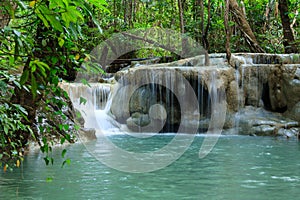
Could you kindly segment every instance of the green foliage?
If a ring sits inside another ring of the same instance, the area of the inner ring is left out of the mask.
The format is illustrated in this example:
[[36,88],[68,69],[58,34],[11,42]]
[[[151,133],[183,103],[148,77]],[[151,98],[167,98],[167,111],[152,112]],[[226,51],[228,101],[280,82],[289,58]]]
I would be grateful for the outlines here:
[[[14,164],[18,167],[20,162],[22,159],[24,149],[26,144],[23,143],[23,135],[16,135],[15,132],[22,131],[26,132],[30,132],[32,136],[34,136],[30,126],[24,124],[21,120],[23,119],[27,120],[26,114],[28,114],[26,110],[22,106],[18,104],[14,104],[9,102],[9,98],[13,93],[13,87],[19,88],[20,86],[16,79],[17,77],[8,73],[8,71],[0,71],[0,159],[5,161],[10,160],[10,163],[15,163],[13,162],[18,161]],[[0,161],[0,167],[2,165]]]
[[[108,12],[105,0],[36,0],[23,2],[19,0],[15,0],[10,3],[0,3],[5,6],[1,8],[0,15],[8,13],[11,19],[9,24],[0,29],[0,90],[1,94],[0,101],[0,159],[3,163],[5,171],[9,165],[6,164],[10,159],[12,162],[19,161],[14,165],[19,166],[25,148],[29,139],[34,139],[41,145],[41,151],[46,154],[44,159],[46,164],[53,164],[52,151],[52,145],[60,142],[62,145],[65,141],[74,142],[74,134],[78,129],[77,125],[67,122],[70,117],[64,110],[69,106],[67,93],[58,87],[59,83],[63,78],[67,78],[79,68],[85,57],[88,53],[84,47],[84,41],[86,37],[82,31],[82,29],[89,20],[94,24],[98,32],[102,31],[99,22],[96,18],[95,11]],[[67,158],[65,163],[69,164],[70,162]],[[66,152],[64,150],[62,156],[65,156]]]

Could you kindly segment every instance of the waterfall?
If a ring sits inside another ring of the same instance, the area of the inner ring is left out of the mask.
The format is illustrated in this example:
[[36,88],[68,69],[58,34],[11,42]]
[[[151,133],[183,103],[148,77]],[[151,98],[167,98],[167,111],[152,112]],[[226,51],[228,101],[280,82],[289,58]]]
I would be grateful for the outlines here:
[[87,85],[80,83],[63,83],[59,86],[67,92],[72,102],[75,109],[80,112],[81,118],[82,116],[85,122],[83,128],[99,129],[104,130],[108,130],[116,127],[114,120],[107,114],[110,108],[111,102],[109,99],[111,95],[111,84],[91,83]]
[[[281,113],[288,114],[295,119],[299,115],[293,112],[293,107],[300,101],[297,95],[289,96],[300,91],[297,76],[300,76],[298,63],[300,59],[296,59],[295,64],[279,64],[285,62],[292,62],[290,56],[279,56],[268,55],[264,59],[264,55],[244,54],[235,54],[231,60],[230,66],[221,56],[217,55],[217,61],[211,59],[214,65],[208,66],[181,66],[182,61],[178,61],[177,65],[163,64],[133,67],[117,72],[114,76],[116,83],[110,84],[90,83],[90,86],[77,83],[63,83],[61,87],[67,91],[76,109],[80,111],[85,121],[84,127],[105,130],[112,130],[124,132],[137,132],[160,133],[172,132],[189,133],[194,132],[194,127],[197,126],[196,130],[200,133],[208,132],[210,134],[220,130],[225,118],[224,129],[228,130],[227,134],[243,134],[270,135],[278,133],[278,126],[288,129],[296,127],[297,122],[285,118]],[[286,123],[293,124],[288,126],[281,125]],[[227,110],[220,112],[224,106]],[[192,98],[197,99],[194,103]],[[189,131],[192,127],[193,131]]]
[[[160,132],[178,132],[179,130],[187,132],[197,124],[197,131],[203,133],[207,131],[212,113],[212,104],[210,94],[210,90],[215,96],[213,100],[217,100],[220,89],[225,88],[222,84],[225,83],[224,79],[229,68],[224,67],[217,70],[217,67],[187,67],[175,66],[171,67],[165,66],[155,67],[141,67],[133,68],[128,71],[119,72],[122,79],[118,79],[119,86],[114,89],[115,93],[112,99],[111,113],[115,116],[117,121],[123,124],[127,124],[128,128],[136,132],[146,132],[157,131],[157,127],[161,127]],[[160,109],[156,107],[154,117],[150,114],[151,107],[159,105]],[[157,119],[155,126],[151,125],[152,118]],[[218,84],[214,88],[210,88],[214,83]],[[166,113],[167,118],[160,117]],[[218,90],[217,95],[215,90]]]

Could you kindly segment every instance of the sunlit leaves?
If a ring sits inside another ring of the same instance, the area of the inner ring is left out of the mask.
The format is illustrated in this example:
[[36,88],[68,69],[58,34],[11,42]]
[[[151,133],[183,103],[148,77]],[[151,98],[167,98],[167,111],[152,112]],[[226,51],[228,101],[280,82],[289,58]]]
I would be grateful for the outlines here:
[[35,11],[37,15],[43,22],[46,27],[62,32],[70,28],[71,23],[77,24],[79,22],[84,22],[84,13],[90,16],[93,20],[96,25],[100,27],[95,19],[91,8],[88,3],[98,8],[98,9],[108,11],[106,8],[107,3],[103,0],[91,0],[87,1],[81,0],[72,1],[66,0],[49,0],[48,7],[46,2],[40,2],[36,5],[36,1],[32,1],[29,3],[30,7],[34,7]]
[[51,177],[47,177],[46,180],[47,183],[49,183],[53,181],[53,178]]
[[62,167],[66,165],[64,164],[70,165],[71,164],[71,160],[70,159],[66,159],[64,162],[63,160]]
[[30,1],[29,5],[30,7],[34,7],[37,1],[35,0],[31,1]]
[[79,12],[75,6],[68,6],[65,11],[65,12],[62,13],[62,18],[66,25],[66,27],[69,27],[70,23],[71,22],[76,23],[78,19],[84,20],[83,15]]
[[19,158],[16,162],[16,167],[20,167],[20,161]]

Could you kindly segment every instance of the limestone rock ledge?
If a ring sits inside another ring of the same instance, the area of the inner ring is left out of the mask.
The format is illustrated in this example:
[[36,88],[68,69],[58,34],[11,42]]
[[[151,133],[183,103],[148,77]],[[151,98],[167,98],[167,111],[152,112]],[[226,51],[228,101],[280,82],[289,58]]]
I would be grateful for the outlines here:
[[[183,126],[187,128],[194,124],[199,124],[199,131],[204,131],[208,128],[212,112],[211,107],[212,95],[216,94],[220,96],[224,90],[226,97],[226,120],[223,129],[230,130],[239,130],[238,134],[257,135],[283,135],[288,137],[299,134],[300,114],[300,54],[255,54],[246,53],[242,54],[233,54],[229,64],[225,58],[225,54],[210,54],[210,66],[204,66],[204,55],[164,64],[140,65],[117,72],[114,77],[119,87],[114,88],[114,95],[110,112],[118,122],[125,124],[132,130],[137,132],[144,126],[149,126],[153,121],[149,115],[149,111],[153,105],[161,105],[168,116],[153,124],[164,121],[165,125],[163,131],[176,131],[176,129],[170,130],[166,127],[176,127]],[[198,102],[198,113],[195,114],[195,106],[190,104],[191,94],[188,90],[187,83],[191,86]],[[150,127],[150,131],[155,127]]]

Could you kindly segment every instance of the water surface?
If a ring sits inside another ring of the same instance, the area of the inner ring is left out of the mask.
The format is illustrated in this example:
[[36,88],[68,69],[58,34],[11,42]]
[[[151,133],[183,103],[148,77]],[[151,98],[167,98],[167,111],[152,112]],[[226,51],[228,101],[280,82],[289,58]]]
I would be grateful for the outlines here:
[[[63,160],[60,156],[61,150],[55,150],[53,154],[55,158],[54,166],[45,166],[42,153],[31,153],[25,158],[22,169],[16,169],[12,172],[0,173],[0,199],[117,199],[130,199],[134,200],[149,199],[231,199],[279,199],[299,199],[300,191],[300,146],[299,141],[265,137],[231,136],[222,136],[211,153],[203,159],[198,159],[198,151],[205,136],[197,136],[192,144],[182,157],[164,169],[147,173],[129,173],[121,172],[103,165],[88,152],[83,144],[75,144],[68,147],[67,157],[71,159],[71,164],[61,168],[61,164]],[[172,139],[172,135],[157,136],[150,138],[138,140],[126,135],[114,135],[110,137],[115,144],[129,151],[136,151],[145,152],[160,148]],[[96,145],[96,141],[87,144],[91,148]],[[53,181],[47,181],[50,177]]]

